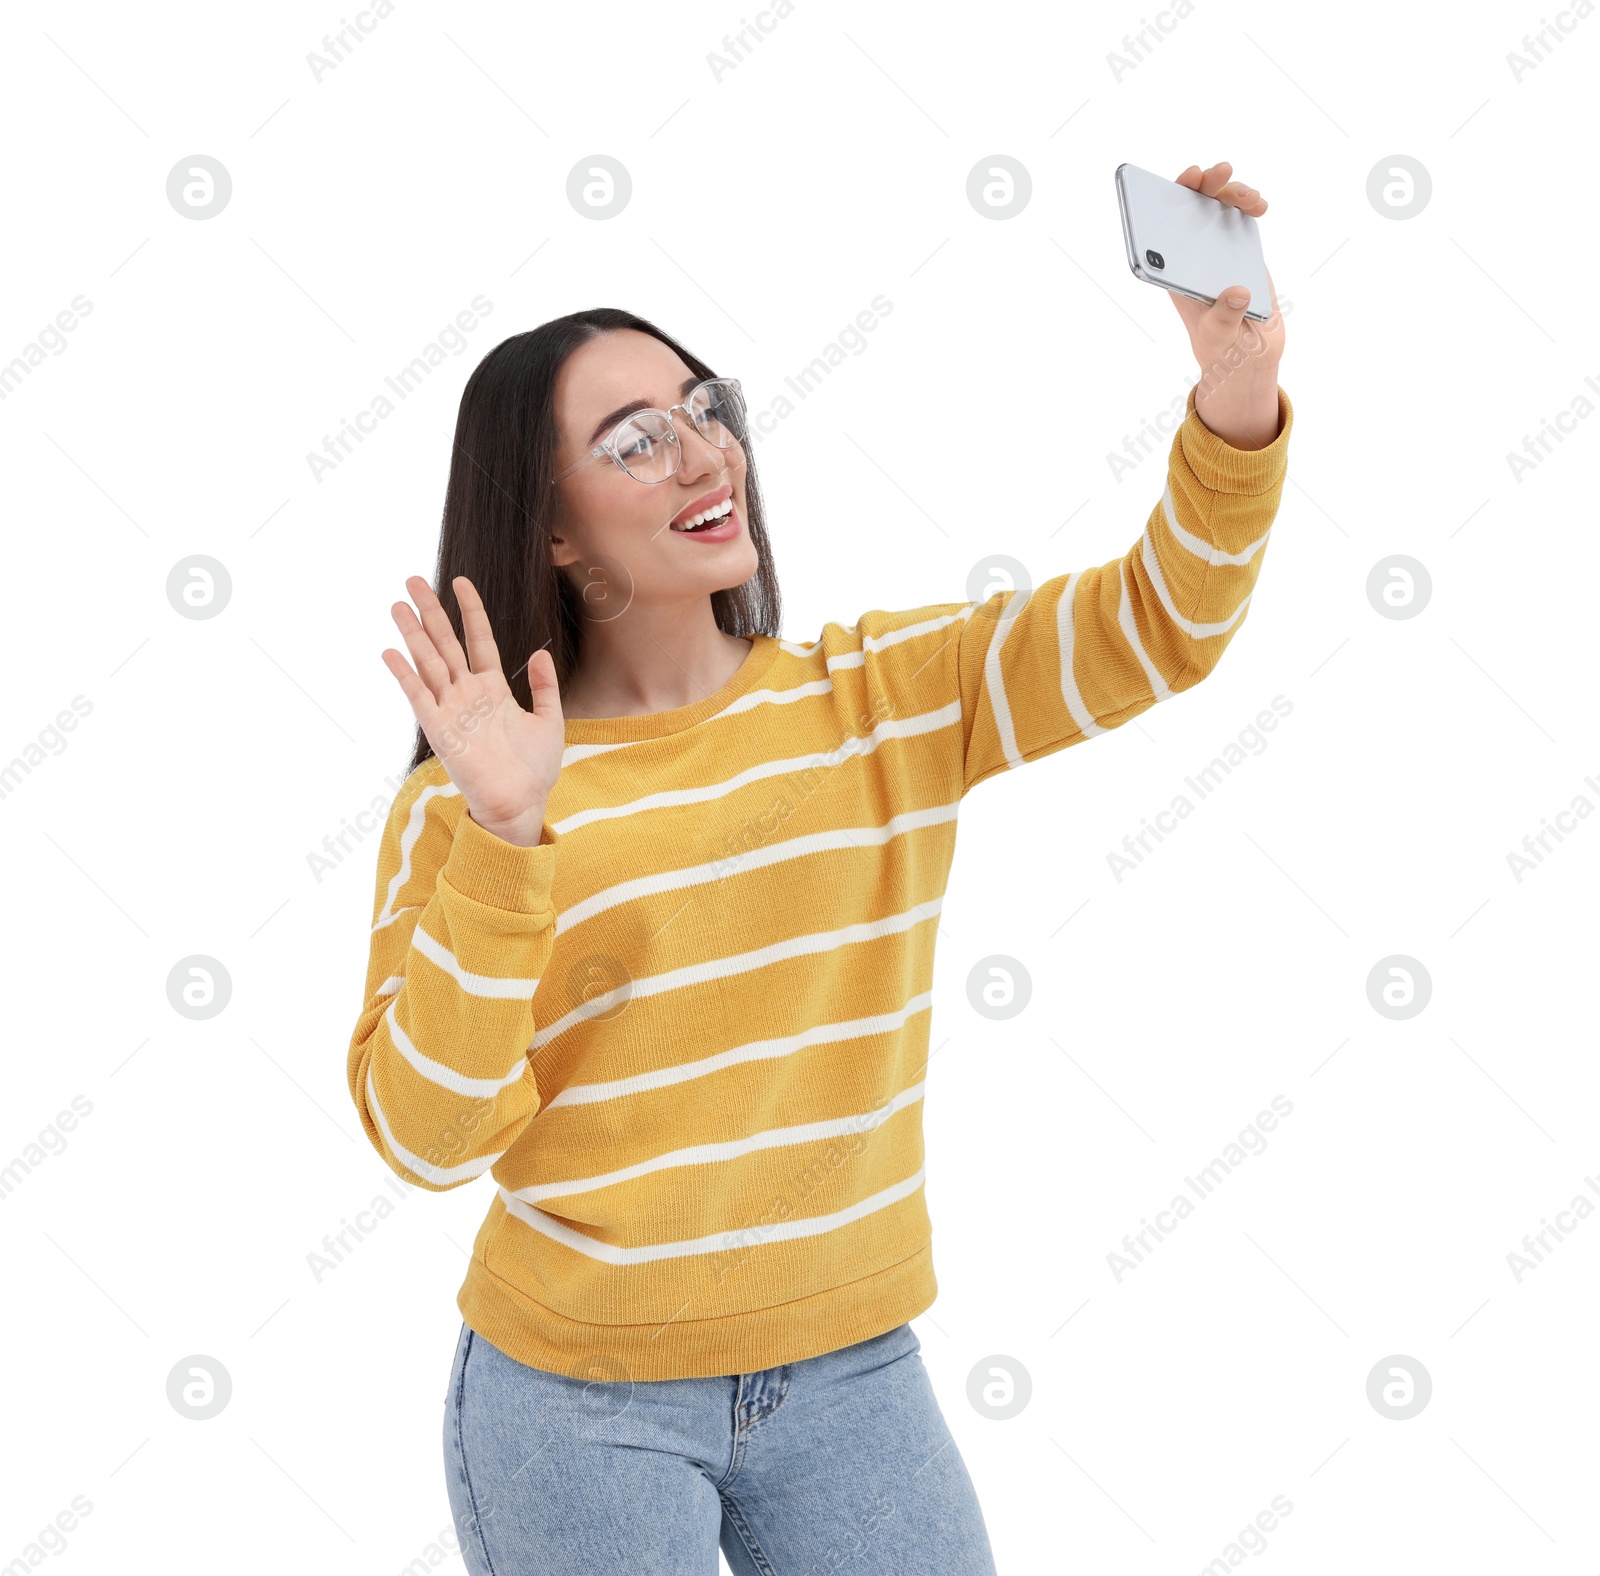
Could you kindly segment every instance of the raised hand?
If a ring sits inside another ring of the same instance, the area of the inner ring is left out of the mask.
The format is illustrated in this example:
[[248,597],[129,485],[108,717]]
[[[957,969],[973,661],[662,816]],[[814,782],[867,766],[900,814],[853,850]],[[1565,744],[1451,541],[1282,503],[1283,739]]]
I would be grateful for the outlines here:
[[461,794],[474,821],[509,842],[528,847],[540,841],[548,797],[559,775],[564,744],[564,724],[553,660],[545,649],[533,652],[527,667],[533,711],[524,711],[510,691],[482,601],[465,575],[453,580],[467,642],[465,653],[439,600],[425,579],[412,575],[405,584],[421,613],[421,621],[405,601],[393,603],[391,612],[416,665],[416,672],[392,647],[382,653],[383,661],[399,682],[430,745]]
[[[1250,303],[1250,289],[1241,283],[1222,290],[1212,306],[1169,291],[1169,297],[1184,323],[1203,378],[1195,396],[1196,411],[1206,426],[1236,448],[1264,448],[1278,433],[1277,374],[1285,343],[1284,321],[1269,270],[1267,277],[1272,296],[1272,317],[1264,323],[1245,318],[1244,310]],[[1234,207],[1254,218],[1264,214],[1268,206],[1256,189],[1232,178],[1232,164],[1222,160],[1204,171],[1194,164],[1176,177],[1176,182]]]

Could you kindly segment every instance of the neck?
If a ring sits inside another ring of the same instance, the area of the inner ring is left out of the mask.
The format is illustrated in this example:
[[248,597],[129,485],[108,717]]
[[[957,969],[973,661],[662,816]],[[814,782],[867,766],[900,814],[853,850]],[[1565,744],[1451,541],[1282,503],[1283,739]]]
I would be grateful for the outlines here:
[[752,647],[748,639],[727,635],[716,624],[709,595],[689,603],[666,606],[631,605],[620,617],[584,621],[579,659],[562,692],[563,715],[569,718],[603,718],[644,714],[691,705],[718,691],[734,676]]

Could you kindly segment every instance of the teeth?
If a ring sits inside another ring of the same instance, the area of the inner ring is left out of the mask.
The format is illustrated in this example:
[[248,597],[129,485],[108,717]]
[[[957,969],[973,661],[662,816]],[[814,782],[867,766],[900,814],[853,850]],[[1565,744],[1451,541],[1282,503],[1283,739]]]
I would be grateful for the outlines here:
[[728,499],[702,512],[688,517],[683,521],[676,524],[671,528],[678,530],[687,530],[709,521],[726,517],[732,510],[731,494]]

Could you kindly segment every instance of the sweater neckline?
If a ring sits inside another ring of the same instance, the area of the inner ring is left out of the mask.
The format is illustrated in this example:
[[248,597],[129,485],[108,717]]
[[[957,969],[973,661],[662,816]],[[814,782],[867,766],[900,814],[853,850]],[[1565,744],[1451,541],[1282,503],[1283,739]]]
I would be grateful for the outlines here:
[[751,636],[752,648],[728,682],[712,695],[688,705],[653,712],[614,717],[565,719],[564,732],[566,744],[611,743],[630,742],[667,736],[692,728],[722,711],[728,704],[751,691],[768,674],[780,647],[780,638],[759,632]]

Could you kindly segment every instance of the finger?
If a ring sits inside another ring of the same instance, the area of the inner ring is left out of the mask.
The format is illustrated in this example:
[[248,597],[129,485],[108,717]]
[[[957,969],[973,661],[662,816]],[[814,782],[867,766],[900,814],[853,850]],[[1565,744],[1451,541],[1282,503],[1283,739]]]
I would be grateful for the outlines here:
[[559,689],[552,655],[542,646],[531,655],[528,667],[530,695],[535,715],[559,722],[562,718]]
[[1176,183],[1192,189],[1199,189],[1202,173],[1199,166],[1192,164],[1175,178]]
[[448,616],[432,587],[420,577],[414,575],[405,582],[417,604],[422,622],[436,650],[447,666],[450,681],[459,683],[472,672]]
[[465,575],[455,577],[453,584],[461,614],[471,669],[476,674],[500,670],[501,661],[485,608],[475,588]]
[[1255,217],[1266,211],[1267,204],[1261,199],[1259,191],[1243,182],[1231,181],[1217,192],[1218,199],[1230,205],[1235,206]]
[[1232,171],[1231,162],[1221,161],[1204,171],[1198,188],[1204,195],[1215,196],[1231,177]]
[[391,615],[400,631],[419,674],[435,698],[440,698],[451,682],[448,668],[436,650],[430,637],[419,621],[411,605],[402,601],[391,605]]
[[398,681],[425,735],[433,742],[432,728],[438,715],[438,710],[433,696],[426,685],[397,651],[389,648],[382,653],[382,660]]

